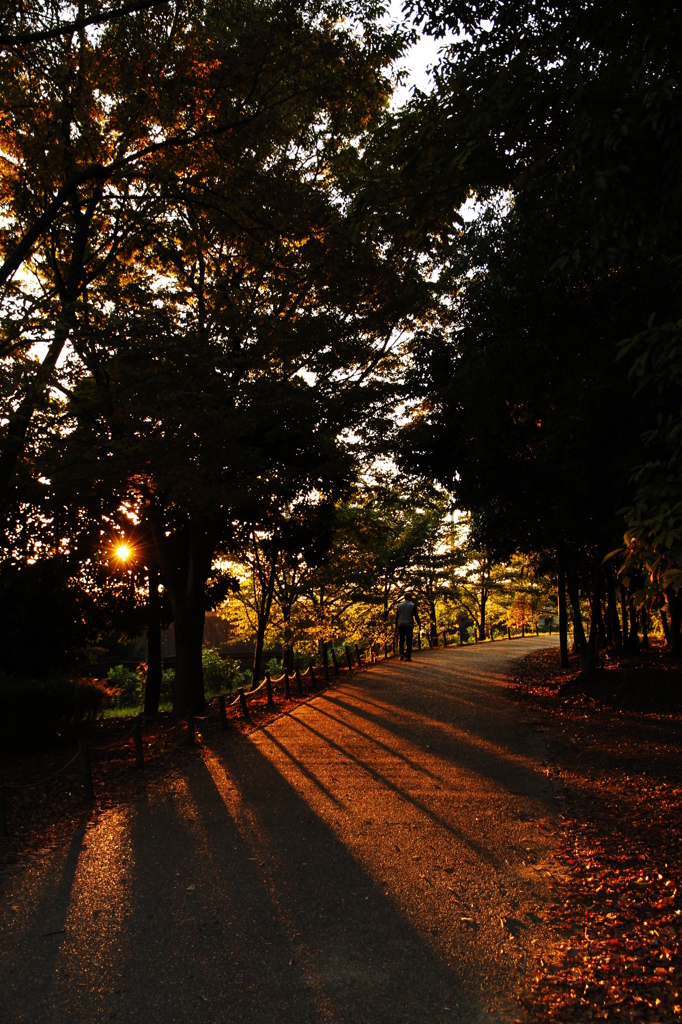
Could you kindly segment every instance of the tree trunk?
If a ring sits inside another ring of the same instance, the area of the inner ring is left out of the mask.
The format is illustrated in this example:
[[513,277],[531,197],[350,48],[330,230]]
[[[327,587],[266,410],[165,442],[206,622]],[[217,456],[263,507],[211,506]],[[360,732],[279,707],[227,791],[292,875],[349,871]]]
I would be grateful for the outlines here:
[[202,592],[200,602],[193,598],[186,599],[180,603],[180,608],[173,600],[175,641],[176,645],[176,674],[174,694],[174,710],[177,717],[184,718],[188,708],[201,712],[205,707],[202,658],[203,648],[203,636],[205,612]]
[[430,634],[431,640],[435,643],[437,643],[437,627],[435,603],[432,599],[429,603]]
[[590,604],[590,629],[588,641],[581,653],[581,674],[588,679],[593,674],[595,665],[595,656],[597,644],[598,625],[601,608],[600,595],[600,561],[598,553],[595,558],[593,586]]
[[602,618],[604,626],[605,636],[605,642],[608,647],[614,647],[614,640],[612,626],[608,608],[608,602],[606,598],[603,599]]
[[638,646],[637,613],[632,598],[629,601],[629,638],[628,643],[630,650],[635,651]]
[[581,662],[585,658],[587,650],[587,642],[584,631],[582,620],[580,605],[579,588],[577,574],[570,569],[567,573],[567,586],[572,608],[572,612],[574,636],[574,645],[577,649],[581,658]]
[[260,603],[257,610],[258,616],[257,632],[252,681],[252,689],[256,688],[260,680],[264,642],[264,636],[270,614],[274,590],[277,562],[277,551],[273,549],[271,553],[271,562],[269,574],[266,580],[261,579],[261,590]]
[[485,640],[486,634],[486,605],[488,597],[488,593],[483,585],[481,591],[480,616],[480,623],[479,636],[480,640]]
[[596,610],[596,616],[597,638],[598,642],[601,647],[605,646],[606,642],[605,628],[602,611],[601,596],[597,603]]
[[622,616],[623,642],[624,646],[628,646],[629,635],[626,592],[622,581],[620,581],[621,614]]
[[166,539],[159,517],[150,518],[158,561],[172,602],[176,647],[176,673],[174,691],[174,715],[183,719],[189,707],[195,712],[204,710],[204,689],[202,657],[205,610],[205,586],[210,570],[214,546],[209,521],[199,519],[191,520]]
[[568,668],[568,640],[567,617],[565,585],[565,573],[563,565],[563,560],[561,554],[558,557],[558,600],[559,622],[560,648],[560,662],[562,668]]
[[666,594],[668,605],[670,624],[671,650],[672,655],[675,659],[679,657],[682,645],[680,632],[682,615],[680,599],[671,586],[666,589]]
[[158,565],[151,559],[148,569],[148,627],[147,638],[148,642],[147,673],[145,692],[145,714],[153,715],[158,712],[162,680],[161,639],[159,585]]
[[605,574],[607,594],[607,606],[608,616],[611,627],[612,636],[616,651],[620,652],[622,648],[622,639],[617,607],[613,569],[611,565],[607,563],[605,570]]

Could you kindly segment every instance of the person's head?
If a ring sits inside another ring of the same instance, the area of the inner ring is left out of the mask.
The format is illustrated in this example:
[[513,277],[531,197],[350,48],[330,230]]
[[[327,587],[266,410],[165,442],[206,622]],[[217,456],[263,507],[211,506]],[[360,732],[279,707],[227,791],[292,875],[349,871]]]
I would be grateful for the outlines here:
[[409,591],[405,593],[405,600],[411,602],[412,600],[412,595]]

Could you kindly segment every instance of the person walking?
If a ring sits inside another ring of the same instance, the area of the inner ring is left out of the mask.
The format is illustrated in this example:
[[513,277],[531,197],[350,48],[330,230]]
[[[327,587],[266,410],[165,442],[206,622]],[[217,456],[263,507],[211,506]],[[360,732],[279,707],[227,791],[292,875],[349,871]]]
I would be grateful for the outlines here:
[[400,660],[411,661],[413,630],[414,620],[421,626],[416,604],[413,600],[411,593],[407,592],[403,601],[398,604],[396,612],[396,626],[399,632],[399,650]]

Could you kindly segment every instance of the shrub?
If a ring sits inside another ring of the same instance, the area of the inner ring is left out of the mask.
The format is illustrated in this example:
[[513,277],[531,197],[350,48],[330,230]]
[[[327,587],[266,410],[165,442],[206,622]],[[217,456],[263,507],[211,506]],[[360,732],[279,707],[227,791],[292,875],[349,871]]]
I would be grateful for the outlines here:
[[282,672],[282,667],[283,663],[282,660],[276,657],[272,657],[267,663],[266,668],[270,673],[270,675],[275,677],[279,676]]
[[58,677],[48,679],[14,676],[0,672],[0,739],[4,749],[21,749],[42,747],[61,740],[69,741],[84,734],[107,699],[108,692],[105,686],[95,680]]
[[205,690],[209,694],[232,689],[245,684],[249,677],[249,673],[242,673],[237,662],[230,658],[222,658],[216,649],[204,646],[202,654],[203,670]]
[[108,676],[109,684],[112,691],[112,706],[118,708],[130,708],[142,706],[144,700],[144,692],[146,680],[146,665],[140,665],[136,672],[120,664],[109,669]]
[[160,704],[172,704],[174,697],[175,669],[170,668],[162,670],[162,679],[160,695]]

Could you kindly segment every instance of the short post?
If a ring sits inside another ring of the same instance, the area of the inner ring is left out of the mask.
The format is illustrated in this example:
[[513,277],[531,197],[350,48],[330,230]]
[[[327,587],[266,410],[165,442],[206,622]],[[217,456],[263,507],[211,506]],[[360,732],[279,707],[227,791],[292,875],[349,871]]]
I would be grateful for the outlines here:
[[535,630],[536,636],[539,636],[539,627],[537,622],[536,621]]
[[249,720],[249,715],[247,703],[245,695],[244,688],[240,687],[238,691],[240,706],[244,720],[247,721]]
[[421,626],[418,630],[417,637],[417,649],[421,651]]
[[525,637],[525,623],[526,622],[522,623],[522,638]]
[[227,729],[226,702],[225,695],[220,693],[219,698],[219,719],[222,732]]
[[446,647],[448,646],[447,641],[447,635],[446,631],[443,631],[443,646]]
[[189,707],[186,710],[187,731],[186,740],[187,745],[194,745],[195,741],[195,722],[193,708]]
[[459,645],[462,646],[463,644],[463,629],[460,625],[459,634]]
[[549,627],[549,634],[551,637],[552,633],[552,620],[551,617],[548,621]]
[[323,640],[323,663],[325,679],[328,680],[329,678],[329,670],[327,650],[327,642]]
[[290,690],[289,673],[288,669],[285,669],[284,674],[285,696],[288,701],[290,698]]
[[144,759],[142,733],[142,723],[138,719],[133,726],[133,734],[135,750],[135,767],[141,770],[144,766]]
[[339,670],[335,650],[332,643],[331,649],[332,659],[333,662],[335,675],[338,676],[339,674]]
[[265,674],[266,682],[267,704],[268,708],[272,708],[274,705],[272,691],[272,686],[270,672],[267,670]]
[[87,737],[83,737],[79,739],[79,747],[81,767],[85,798],[90,801],[94,801],[94,791],[91,766],[89,746]]
[[511,631],[509,626],[507,626],[507,637],[510,641],[511,637]]
[[295,669],[295,673],[297,692],[299,696],[303,694],[303,687],[301,675],[298,665]]
[[362,669],[362,663],[361,652],[358,644],[356,642],[355,646],[356,658],[357,656],[358,669]]
[[8,835],[6,811],[6,790],[4,784],[0,784],[0,837],[7,837]]
[[316,681],[315,677],[314,666],[312,662],[310,662],[309,667],[311,690],[315,690],[316,686]]
[[388,646],[386,641],[384,644],[384,659],[385,661],[388,657]]
[[352,673],[353,670],[352,666],[351,651],[347,644],[345,648],[347,657],[348,669],[349,673]]

